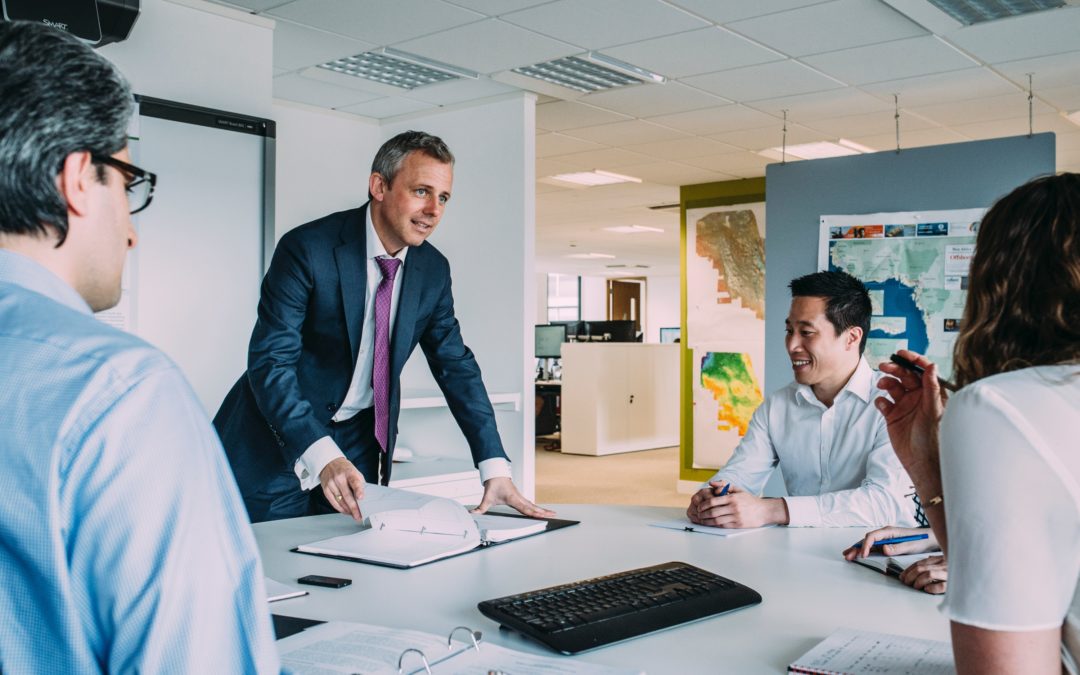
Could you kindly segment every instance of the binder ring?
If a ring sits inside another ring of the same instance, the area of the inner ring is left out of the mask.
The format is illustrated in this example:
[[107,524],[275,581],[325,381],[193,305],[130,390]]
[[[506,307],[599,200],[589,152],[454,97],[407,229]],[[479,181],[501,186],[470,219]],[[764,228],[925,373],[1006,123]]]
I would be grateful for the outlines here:
[[448,649],[453,649],[452,643],[454,635],[459,631],[463,630],[466,631],[472,643],[473,648],[478,652],[480,651],[479,642],[483,635],[478,631],[475,631],[469,627],[465,626],[457,626],[448,634]]
[[422,662],[424,670],[428,675],[431,675],[431,672],[428,661],[421,650],[414,648],[408,648],[401,652],[398,662],[398,675],[403,675],[404,672],[403,667],[403,662],[407,654],[411,652],[418,654]]

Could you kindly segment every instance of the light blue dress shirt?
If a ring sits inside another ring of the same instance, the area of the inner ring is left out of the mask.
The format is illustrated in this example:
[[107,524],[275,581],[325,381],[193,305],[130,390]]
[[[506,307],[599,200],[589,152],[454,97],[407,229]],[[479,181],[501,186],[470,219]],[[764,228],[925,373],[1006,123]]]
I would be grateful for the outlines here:
[[186,381],[171,360],[140,339],[94,320],[87,303],[66,283],[28,258],[0,249],[0,491],[0,671],[7,673],[73,673],[118,672],[230,673],[279,671],[259,557],[240,497],[219,441]]

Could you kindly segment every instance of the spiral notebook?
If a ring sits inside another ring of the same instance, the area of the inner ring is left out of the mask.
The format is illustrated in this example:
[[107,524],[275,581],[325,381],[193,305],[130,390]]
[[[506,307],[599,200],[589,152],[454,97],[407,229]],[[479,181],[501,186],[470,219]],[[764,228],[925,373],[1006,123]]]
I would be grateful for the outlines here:
[[950,675],[956,674],[951,646],[948,642],[943,642],[897,635],[877,633],[847,628],[839,628],[788,667],[788,672],[827,675]]
[[277,644],[283,668],[300,675],[315,673],[322,675],[341,673],[388,674],[393,673],[482,673],[499,672],[520,675],[635,675],[642,671],[610,667],[579,660],[529,654],[483,642],[482,633],[463,626],[455,628],[445,637],[419,631],[398,629],[351,622],[329,622],[313,626],[279,640]]

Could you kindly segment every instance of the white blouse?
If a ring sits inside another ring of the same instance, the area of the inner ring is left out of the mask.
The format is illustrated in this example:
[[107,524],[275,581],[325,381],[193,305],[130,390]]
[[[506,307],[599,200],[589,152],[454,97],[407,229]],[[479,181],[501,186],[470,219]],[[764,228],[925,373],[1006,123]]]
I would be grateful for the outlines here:
[[941,463],[948,532],[950,579],[943,610],[953,621],[985,629],[1004,631],[1032,631],[1063,627],[1063,661],[1069,672],[1075,673],[1080,650],[1080,596],[1077,591],[1080,578],[1080,365],[1029,368],[985,378],[961,390],[948,402],[941,429]]

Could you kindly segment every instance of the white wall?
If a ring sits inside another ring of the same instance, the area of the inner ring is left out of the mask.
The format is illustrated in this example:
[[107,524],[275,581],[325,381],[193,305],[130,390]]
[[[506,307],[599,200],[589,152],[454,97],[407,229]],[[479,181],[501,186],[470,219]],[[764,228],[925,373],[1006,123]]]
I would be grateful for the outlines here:
[[[513,412],[497,407],[497,421],[505,449],[512,462],[515,481],[528,498],[534,495],[533,328],[536,311],[536,278],[533,265],[535,241],[535,97],[525,93],[496,98],[486,103],[409,116],[382,124],[383,139],[408,129],[424,130],[442,137],[456,157],[452,196],[442,220],[430,240],[450,261],[456,312],[466,344],[474,351],[490,393],[521,393],[522,409]],[[421,453],[469,458],[466,441],[446,412],[410,411],[410,419],[401,421],[399,442]],[[403,371],[402,386],[407,389],[433,389],[437,388],[419,349]]]
[[547,273],[536,273],[535,278],[536,316],[535,324],[544,324],[548,323],[547,286]]
[[383,140],[383,131],[376,122],[336,112],[279,100],[274,100],[271,114],[277,123],[276,198],[276,239],[294,227],[334,212],[357,207],[367,201],[367,183],[372,160]]
[[676,275],[647,277],[647,291],[644,333],[644,342],[659,342],[659,328],[664,327],[680,327],[680,277]]
[[100,53],[115,63],[129,80],[135,93],[195,105],[262,117],[270,117],[272,92],[272,21],[234,10],[196,0],[184,0],[183,5],[161,0],[142,0],[140,15],[128,40],[101,48]]
[[607,277],[593,277],[581,276],[581,320],[607,320]]

